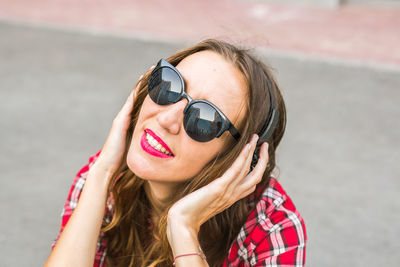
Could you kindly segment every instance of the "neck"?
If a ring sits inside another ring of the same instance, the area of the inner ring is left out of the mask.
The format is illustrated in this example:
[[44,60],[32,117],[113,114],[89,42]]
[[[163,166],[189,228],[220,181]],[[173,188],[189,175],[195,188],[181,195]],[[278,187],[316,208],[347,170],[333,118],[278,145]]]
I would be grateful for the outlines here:
[[145,192],[149,200],[153,210],[157,216],[168,207],[168,205],[171,201],[174,193],[177,188],[177,184],[166,183],[154,181],[147,181],[144,186]]

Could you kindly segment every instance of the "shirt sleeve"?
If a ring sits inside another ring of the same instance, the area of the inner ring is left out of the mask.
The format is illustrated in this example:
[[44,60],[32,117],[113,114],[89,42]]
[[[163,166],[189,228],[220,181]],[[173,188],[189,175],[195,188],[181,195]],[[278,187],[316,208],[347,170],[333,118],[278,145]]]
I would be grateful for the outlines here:
[[251,246],[253,246],[253,252],[250,258],[251,266],[261,267],[262,266],[272,266],[276,267],[281,266],[304,266],[305,262],[305,256],[306,242],[307,238],[306,233],[305,224],[303,219],[294,206],[290,198],[283,194],[271,201],[269,208],[267,208],[268,216],[262,220],[255,228],[251,239]]
[[101,151],[99,151],[90,157],[87,165],[83,166],[77,174],[74,179],[71,187],[66,201],[63,208],[61,215],[62,219],[59,233],[55,239],[52,244],[51,249],[55,249],[54,248],[62,232],[70,218],[72,213],[76,206],[80,197],[88,172],[91,167],[95,162],[99,155]]
[[259,242],[255,248],[253,256],[251,258],[252,266],[258,267],[265,266],[295,266],[302,267],[305,263],[305,248],[306,238],[302,222],[295,214],[291,214],[290,216],[280,223],[273,225],[268,231],[268,235],[266,235],[264,239]]
[[[262,267],[304,266],[305,262],[305,254],[307,238],[305,224],[302,217],[295,207],[292,201],[280,185],[275,179],[272,179],[268,187],[260,186],[255,193],[257,196],[261,194],[260,200],[256,203],[255,207],[249,215],[245,223],[242,227],[236,239],[233,243],[223,264],[223,267],[231,267],[235,266],[242,267]],[[258,198],[251,198],[251,202],[257,200]]]

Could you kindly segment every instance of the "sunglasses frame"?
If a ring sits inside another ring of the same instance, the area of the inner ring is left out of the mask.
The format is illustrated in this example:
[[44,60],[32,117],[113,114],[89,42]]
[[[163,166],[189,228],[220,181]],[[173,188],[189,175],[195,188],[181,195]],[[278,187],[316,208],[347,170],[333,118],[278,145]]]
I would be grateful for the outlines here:
[[[239,141],[241,135],[224,113],[216,106],[212,103],[206,100],[200,99],[194,99],[187,94],[185,88],[185,83],[183,78],[179,71],[171,64],[163,58],[159,60],[159,61],[154,69],[151,74],[151,76],[160,69],[164,68],[168,68],[175,72],[178,76],[180,80],[181,86],[181,92],[179,96],[176,101],[169,103],[176,103],[183,98],[185,98],[189,101],[184,110],[185,116],[191,106],[196,103],[203,103],[207,104],[216,110],[219,115],[221,116],[222,120],[222,124],[221,128],[218,132],[214,138],[220,137],[224,132],[228,130],[235,140]],[[149,89],[148,87],[148,92],[150,97]],[[161,104],[154,102],[159,105]],[[196,141],[201,142],[197,140],[193,139]],[[209,140],[210,141],[213,139]]]

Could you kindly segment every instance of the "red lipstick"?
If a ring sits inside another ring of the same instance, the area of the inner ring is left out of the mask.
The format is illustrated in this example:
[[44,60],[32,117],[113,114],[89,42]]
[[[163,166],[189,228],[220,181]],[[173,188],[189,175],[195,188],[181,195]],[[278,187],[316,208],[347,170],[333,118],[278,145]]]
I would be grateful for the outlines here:
[[165,147],[166,150],[173,154],[169,147],[156,135],[151,130],[147,129],[146,128],[141,138],[140,144],[141,144],[142,149],[151,155],[156,157],[165,158],[171,158],[175,156],[173,155],[168,155],[161,152],[152,147],[148,142],[146,138],[146,133],[150,134],[153,138],[157,140],[161,145]]
[[174,154],[165,142],[152,131],[146,127],[145,132],[149,134],[163,146],[166,150],[172,154]]

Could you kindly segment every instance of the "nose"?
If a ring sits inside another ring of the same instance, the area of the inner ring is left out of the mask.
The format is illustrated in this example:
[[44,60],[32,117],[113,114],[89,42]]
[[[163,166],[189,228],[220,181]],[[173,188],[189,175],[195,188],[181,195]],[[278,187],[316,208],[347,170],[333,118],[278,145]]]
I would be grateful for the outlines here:
[[157,120],[160,125],[170,133],[174,135],[179,134],[180,130],[183,125],[184,110],[188,102],[187,100],[183,98],[179,101],[173,104],[168,105],[163,108],[157,115]]

